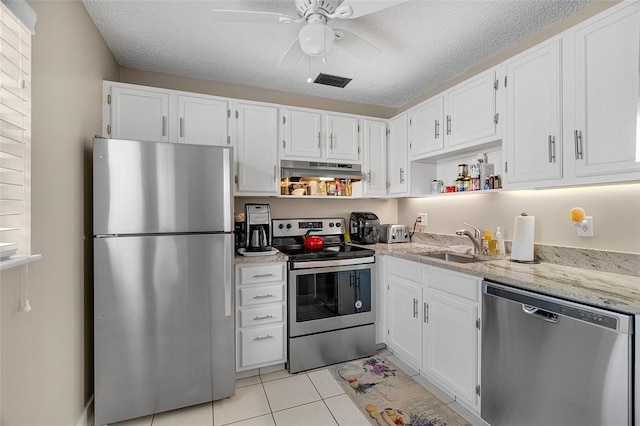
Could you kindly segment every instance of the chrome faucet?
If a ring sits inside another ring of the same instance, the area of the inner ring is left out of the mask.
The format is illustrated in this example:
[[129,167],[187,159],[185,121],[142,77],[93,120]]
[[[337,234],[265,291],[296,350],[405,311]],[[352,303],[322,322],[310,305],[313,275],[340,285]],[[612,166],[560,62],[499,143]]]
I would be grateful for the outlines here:
[[473,235],[469,230],[465,229],[460,229],[455,231],[456,235],[462,236],[465,235],[471,239],[473,243],[474,251],[473,255],[477,257],[481,253],[482,245],[482,239],[481,232],[478,228],[467,223],[464,223],[464,225],[473,229]]

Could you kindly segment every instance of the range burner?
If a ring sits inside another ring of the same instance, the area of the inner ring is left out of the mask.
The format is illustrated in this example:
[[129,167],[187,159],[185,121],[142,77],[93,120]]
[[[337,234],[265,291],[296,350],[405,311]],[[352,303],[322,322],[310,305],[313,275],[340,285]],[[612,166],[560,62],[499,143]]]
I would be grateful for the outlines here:
[[[273,236],[273,246],[289,257],[291,268],[334,266],[338,261],[340,265],[351,264],[373,263],[375,252],[371,249],[345,244],[344,234],[346,230],[344,218],[324,218],[322,219],[276,219],[272,220]],[[323,250],[308,250],[304,248],[303,237],[311,229],[311,235],[322,237],[325,244]],[[310,262],[305,264],[302,262]]]

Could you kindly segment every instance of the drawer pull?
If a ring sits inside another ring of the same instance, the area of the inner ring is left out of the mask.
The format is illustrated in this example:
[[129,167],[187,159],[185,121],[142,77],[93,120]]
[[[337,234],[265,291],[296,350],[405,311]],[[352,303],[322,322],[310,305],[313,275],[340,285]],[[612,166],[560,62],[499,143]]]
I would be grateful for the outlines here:
[[253,321],[268,319],[274,318],[274,316],[272,315],[265,315],[261,316],[258,316],[254,317]]
[[272,339],[275,337],[271,335],[267,335],[262,337],[259,336],[254,338],[254,341],[261,341],[265,340]]
[[271,277],[275,275],[272,273],[264,273],[262,274],[254,274],[253,276],[254,278],[258,278]]
[[266,294],[264,295],[257,295],[252,298],[255,299],[260,299],[271,298],[275,296],[272,294]]

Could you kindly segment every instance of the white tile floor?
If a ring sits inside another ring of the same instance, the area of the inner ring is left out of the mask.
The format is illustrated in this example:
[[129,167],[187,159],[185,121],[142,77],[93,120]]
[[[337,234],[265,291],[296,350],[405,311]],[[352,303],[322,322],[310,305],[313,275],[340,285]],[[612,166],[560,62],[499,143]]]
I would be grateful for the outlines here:
[[[244,426],[370,426],[369,421],[342,388],[327,369],[319,369],[292,375],[285,370],[236,380],[236,396],[222,400],[113,424],[110,426],[221,426],[225,425]],[[383,355],[430,391],[474,426],[485,424],[462,407],[449,395],[443,392],[420,376],[412,369],[392,354],[383,349]]]

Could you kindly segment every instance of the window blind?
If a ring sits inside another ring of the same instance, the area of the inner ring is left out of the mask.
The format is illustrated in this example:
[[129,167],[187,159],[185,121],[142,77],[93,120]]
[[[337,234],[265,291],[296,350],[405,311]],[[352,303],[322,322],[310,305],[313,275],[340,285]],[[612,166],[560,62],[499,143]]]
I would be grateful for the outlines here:
[[30,255],[30,198],[31,140],[31,33],[3,2],[0,6],[0,255],[5,255],[12,250],[24,255]]

